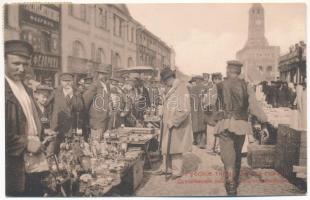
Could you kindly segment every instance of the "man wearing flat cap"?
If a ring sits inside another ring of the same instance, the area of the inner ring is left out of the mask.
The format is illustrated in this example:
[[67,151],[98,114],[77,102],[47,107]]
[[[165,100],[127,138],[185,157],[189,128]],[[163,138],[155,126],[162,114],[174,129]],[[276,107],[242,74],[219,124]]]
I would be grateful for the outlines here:
[[223,81],[223,113],[216,126],[216,132],[219,136],[219,141],[221,153],[221,159],[224,165],[225,175],[225,186],[227,195],[232,196],[237,195],[237,189],[239,182],[239,178],[241,166],[241,155],[242,149],[245,139],[245,135],[247,134],[249,138],[249,142],[253,142],[252,129],[248,122],[248,114],[256,116],[259,121],[266,122],[267,118],[256,99],[254,91],[244,80],[239,78],[241,71],[242,64],[238,61],[227,61],[227,79]]
[[[32,89],[28,88],[24,82],[30,69],[30,62],[33,50],[32,46],[26,42],[18,40],[11,40],[5,42],[4,48],[5,52],[5,123],[6,129],[5,134],[6,164],[6,196],[20,196],[24,194],[26,188],[25,185],[28,179],[26,179],[26,172],[31,174],[32,170],[29,167],[25,168],[24,156],[31,154],[37,155],[41,155],[41,148],[40,135],[41,125],[32,94]],[[28,166],[33,166],[33,164],[37,164],[27,159]]]
[[[178,178],[182,176],[183,156],[184,153],[191,151],[192,147],[193,139],[192,125],[191,114],[190,95],[188,90],[187,83],[183,82],[176,78],[175,71],[173,71],[169,68],[164,68],[160,74],[162,82],[167,86],[167,90],[164,101],[163,110],[163,129],[161,150],[164,158],[164,161],[159,171],[156,172],[157,175],[161,175],[167,173],[172,174],[171,178],[174,179]],[[167,166],[169,171],[166,172],[165,167]]]
[[86,109],[89,114],[89,123],[91,130],[90,139],[92,143],[96,143],[98,141],[102,138],[103,134],[108,128],[109,117],[110,93],[110,82],[109,84],[110,71],[108,70],[108,66],[101,65],[96,68],[96,78],[91,85],[88,90],[84,92],[83,96],[85,104]]
[[84,104],[82,98],[77,91],[73,86],[73,75],[70,73],[65,72],[65,73],[60,74],[60,87],[57,88],[52,95],[51,102],[53,109],[51,121],[51,129],[56,132],[58,132],[54,148],[54,153],[58,154],[60,149],[59,148],[61,143],[64,141],[65,137],[71,137],[73,132],[82,128],[82,121],[81,117],[79,117],[84,108]]

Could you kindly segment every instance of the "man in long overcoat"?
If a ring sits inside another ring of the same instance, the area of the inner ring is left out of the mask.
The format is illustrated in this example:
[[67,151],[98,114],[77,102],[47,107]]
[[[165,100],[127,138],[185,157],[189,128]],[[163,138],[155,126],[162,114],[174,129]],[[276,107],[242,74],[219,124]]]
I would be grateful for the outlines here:
[[206,126],[204,120],[204,115],[205,115],[203,106],[202,101],[204,90],[204,86],[202,82],[204,77],[200,76],[193,76],[191,82],[196,82],[196,84],[191,87],[190,90],[191,113],[192,121],[192,126],[194,137],[194,144],[196,144],[201,148],[205,148],[206,144]]
[[[164,162],[166,156],[169,156],[168,163],[163,162],[162,169],[156,174],[164,174],[163,168],[167,163],[172,173],[172,179],[176,179],[182,176],[183,156],[184,153],[191,151],[192,147],[193,140],[190,99],[189,91],[186,83],[176,79],[175,72],[168,68],[164,68],[161,74],[161,78],[164,84],[168,86],[168,90],[165,96],[163,108],[163,128],[162,149],[162,153],[164,157]],[[168,150],[168,146],[170,147]]]

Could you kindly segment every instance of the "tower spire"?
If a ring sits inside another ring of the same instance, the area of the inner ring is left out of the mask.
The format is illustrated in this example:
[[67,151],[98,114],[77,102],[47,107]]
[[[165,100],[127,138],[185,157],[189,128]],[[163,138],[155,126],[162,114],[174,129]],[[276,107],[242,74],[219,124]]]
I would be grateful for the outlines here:
[[264,9],[261,3],[254,3],[249,10],[249,18],[248,35],[248,39],[246,45],[247,46],[268,46],[268,42],[265,36],[265,30]]

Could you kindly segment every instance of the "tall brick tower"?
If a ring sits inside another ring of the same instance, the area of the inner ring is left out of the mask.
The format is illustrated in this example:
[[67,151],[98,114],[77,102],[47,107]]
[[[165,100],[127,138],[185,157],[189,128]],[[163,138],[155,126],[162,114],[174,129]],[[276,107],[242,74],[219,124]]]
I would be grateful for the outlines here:
[[278,62],[280,50],[279,46],[270,46],[265,36],[265,15],[263,5],[258,3],[254,3],[249,10],[248,38],[245,45],[242,49],[238,51],[236,55],[237,59],[241,61],[244,65],[242,74],[243,73],[246,80],[253,83],[257,83],[264,80],[273,80],[276,78],[278,67]]

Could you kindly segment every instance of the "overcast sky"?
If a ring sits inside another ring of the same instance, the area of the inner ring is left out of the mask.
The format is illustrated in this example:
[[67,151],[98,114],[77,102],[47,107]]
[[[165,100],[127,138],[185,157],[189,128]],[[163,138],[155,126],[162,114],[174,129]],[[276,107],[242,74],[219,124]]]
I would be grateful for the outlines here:
[[[226,60],[235,59],[236,52],[242,48],[247,40],[248,24],[248,11],[252,4],[127,4],[132,16],[141,23],[148,29],[163,40],[169,45],[173,46],[176,52],[176,65],[185,73],[189,75],[196,74],[200,74],[204,72],[225,72]],[[280,46],[281,54],[287,52],[289,46],[301,40],[305,41],[306,35],[306,8],[305,4],[263,4],[265,11],[265,34],[270,45],[275,45]]]

